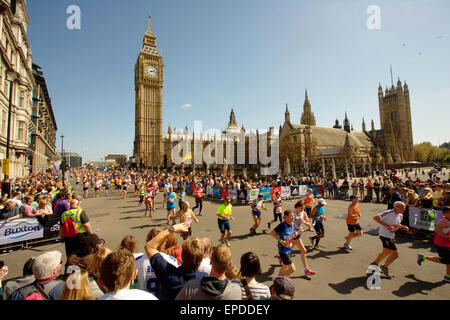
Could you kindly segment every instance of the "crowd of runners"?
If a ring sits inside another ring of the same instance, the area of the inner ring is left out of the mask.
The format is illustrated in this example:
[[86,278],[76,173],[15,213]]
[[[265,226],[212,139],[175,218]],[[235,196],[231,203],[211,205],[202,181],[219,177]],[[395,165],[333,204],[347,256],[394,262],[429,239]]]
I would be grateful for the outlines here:
[[[406,171],[407,179],[401,179],[395,170],[364,179],[328,179],[314,176],[298,178],[286,177],[245,179],[222,173],[213,175],[176,173],[154,175],[150,172],[125,169],[107,170],[79,168],[71,170],[68,175],[76,186],[72,188],[69,183],[47,173],[12,181],[10,193],[1,195],[0,223],[8,223],[18,218],[35,217],[44,222],[47,216],[57,217],[61,224],[60,240],[65,243],[66,265],[61,265],[62,252],[56,251],[47,252],[25,263],[23,277],[6,283],[2,291],[3,298],[14,300],[58,299],[67,300],[97,299],[202,300],[294,299],[295,287],[289,276],[297,271],[291,257],[294,246],[299,249],[305,277],[320,276],[308,266],[306,246],[301,236],[306,232],[314,230],[315,235],[308,237],[313,250],[319,248],[319,243],[325,236],[327,199],[350,199],[347,211],[344,249],[352,250],[352,239],[364,236],[359,221],[362,214],[358,202],[385,202],[388,209],[375,216],[374,221],[378,223],[382,251],[370,264],[378,267],[387,278],[393,277],[388,267],[399,257],[394,234],[399,230],[413,235],[420,231],[409,226],[408,208],[416,207],[442,210],[443,215],[432,234],[439,256],[418,255],[417,262],[421,266],[426,260],[446,265],[444,281],[450,283],[450,203],[449,176],[434,174],[422,181],[411,171]],[[255,279],[262,274],[258,256],[250,251],[241,256],[239,269],[231,263],[231,245],[233,201],[225,196],[216,211],[220,242],[216,247],[209,238],[193,238],[192,225],[200,221],[207,186],[225,187],[247,192],[256,188],[303,185],[319,186],[320,194],[316,197],[309,188],[306,195],[296,200],[293,209],[286,207],[279,191],[270,201],[264,201],[262,195],[247,204],[253,220],[248,233],[257,233],[262,221],[263,211],[271,210],[274,216],[267,225],[278,248],[277,256],[281,267],[270,288]],[[130,194],[138,197],[137,206],[145,206],[144,216],[151,218],[156,208],[155,200],[158,194],[163,198],[162,206],[167,212],[167,228],[152,228],[145,239],[145,252],[136,252],[136,240],[132,234],[124,237],[119,248],[112,250],[94,233],[87,213],[81,207],[82,198],[117,196],[125,198]],[[199,186],[192,195],[196,204],[192,208],[187,198],[186,183],[195,183]],[[0,268],[0,284],[8,272],[6,265]],[[77,194],[71,189],[82,189],[82,194]],[[179,245],[176,233],[183,239]]]

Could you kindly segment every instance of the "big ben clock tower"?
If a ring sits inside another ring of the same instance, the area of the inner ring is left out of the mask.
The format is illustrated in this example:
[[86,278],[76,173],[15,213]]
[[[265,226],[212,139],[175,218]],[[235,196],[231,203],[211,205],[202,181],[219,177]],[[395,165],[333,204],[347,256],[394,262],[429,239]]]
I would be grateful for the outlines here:
[[162,164],[162,155],[163,151],[162,138],[162,100],[163,78],[163,64],[162,57],[157,49],[156,42],[156,37],[152,30],[150,14],[149,17],[148,26],[144,36],[143,43],[135,67],[135,127],[134,156],[138,167],[143,166],[155,169]]

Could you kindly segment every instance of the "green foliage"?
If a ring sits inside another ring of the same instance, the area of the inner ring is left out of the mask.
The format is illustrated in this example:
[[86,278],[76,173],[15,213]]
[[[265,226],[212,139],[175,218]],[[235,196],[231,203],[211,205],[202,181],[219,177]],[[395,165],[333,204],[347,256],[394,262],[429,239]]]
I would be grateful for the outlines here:
[[424,142],[420,144],[414,145],[414,151],[416,160],[422,162],[429,162],[450,163],[450,149],[446,148],[441,148],[434,146],[429,142]]

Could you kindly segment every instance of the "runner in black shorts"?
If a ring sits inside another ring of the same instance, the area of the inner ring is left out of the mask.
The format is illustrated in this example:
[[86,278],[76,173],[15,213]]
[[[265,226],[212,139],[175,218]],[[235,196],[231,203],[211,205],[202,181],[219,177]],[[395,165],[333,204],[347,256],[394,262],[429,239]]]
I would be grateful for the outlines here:
[[271,228],[271,224],[275,222],[279,219],[280,223],[282,222],[282,216],[281,218],[282,213],[281,198],[280,194],[277,190],[275,193],[275,196],[273,200],[274,204],[273,212],[274,218],[271,222],[268,223],[268,227],[269,229]]

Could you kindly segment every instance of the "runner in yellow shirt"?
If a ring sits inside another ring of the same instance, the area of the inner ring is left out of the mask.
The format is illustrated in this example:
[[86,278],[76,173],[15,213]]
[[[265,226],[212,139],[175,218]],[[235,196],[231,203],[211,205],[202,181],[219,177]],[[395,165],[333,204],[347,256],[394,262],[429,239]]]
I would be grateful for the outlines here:
[[223,245],[224,242],[228,246],[230,246],[229,240],[231,236],[232,231],[231,230],[231,225],[230,221],[234,220],[231,213],[232,209],[232,206],[228,197],[224,197],[224,203],[218,207],[217,212],[219,229],[221,233],[221,238],[220,240]]

